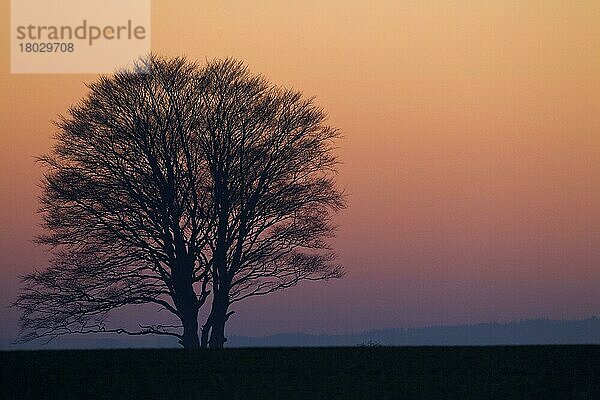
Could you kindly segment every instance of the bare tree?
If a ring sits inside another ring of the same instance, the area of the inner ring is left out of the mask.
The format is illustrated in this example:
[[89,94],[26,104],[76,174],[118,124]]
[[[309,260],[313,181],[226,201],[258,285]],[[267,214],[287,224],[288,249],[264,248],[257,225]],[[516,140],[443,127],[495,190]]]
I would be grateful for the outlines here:
[[[57,143],[52,154],[41,159],[48,169],[43,182],[42,210],[47,233],[38,240],[51,248],[51,267],[24,277],[25,286],[15,304],[22,309],[23,340],[73,333],[107,332],[177,336],[184,347],[224,347],[226,321],[232,313],[231,305],[247,298],[291,287],[303,280],[339,278],[344,274],[327,242],[334,234],[332,214],[345,206],[343,195],[335,186],[336,159],[333,153],[338,131],[326,124],[326,113],[299,92],[273,86],[263,77],[251,74],[241,62],[229,59],[211,62],[202,68],[182,59],[147,58],[133,70],[124,70],[90,85],[91,94],[58,123]],[[153,303],[173,313],[181,322],[181,326],[143,325],[135,331],[105,326],[109,311],[128,305]],[[212,304],[198,338],[198,311],[210,299]]]
[[325,124],[326,114],[309,99],[304,99],[299,91],[281,89],[270,84],[263,78],[249,73],[243,63],[233,60],[211,62],[204,70],[201,78],[199,135],[213,185],[213,232],[208,236],[211,251],[212,309],[202,329],[202,347],[221,348],[225,342],[224,325],[232,313],[229,306],[248,297],[266,294],[296,285],[299,281],[337,278],[343,275],[343,269],[334,262],[335,256],[326,242],[334,233],[331,214],[345,206],[342,193],[336,189],[334,180],[336,160],[332,150],[339,131]]
[[[14,305],[22,309],[22,340],[50,337],[69,333],[112,332],[135,335],[154,334],[176,336],[185,348],[199,347],[198,328],[198,311],[208,297],[209,272],[204,255],[212,222],[209,198],[204,197],[207,185],[206,170],[196,138],[198,109],[195,95],[198,67],[182,59],[166,60],[151,56],[129,70],[123,70],[89,85],[90,94],[57,123],[57,141],[52,154],[40,159],[48,170],[42,182],[41,208],[47,233],[39,238],[39,242],[49,246],[52,255],[50,268],[23,277],[25,286]],[[181,326],[143,325],[135,331],[105,326],[108,312],[124,305],[153,303],[175,315],[181,322]]]

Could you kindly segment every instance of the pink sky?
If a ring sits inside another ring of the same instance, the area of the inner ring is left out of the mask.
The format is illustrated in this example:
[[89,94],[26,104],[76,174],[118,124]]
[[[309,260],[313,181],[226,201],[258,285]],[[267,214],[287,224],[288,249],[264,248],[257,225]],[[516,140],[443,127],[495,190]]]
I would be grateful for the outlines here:
[[[341,227],[335,244],[349,275],[343,280],[307,285],[239,305],[229,325],[229,333],[257,335],[289,331],[341,333],[374,328],[507,320],[532,317],[577,318],[597,314],[600,309],[600,9],[598,1],[493,1],[489,2],[381,1],[375,4],[353,1],[230,2],[183,0],[153,3],[152,50],[165,55],[186,55],[194,59],[233,56],[246,61],[253,71],[262,73],[274,82],[302,89],[330,112],[330,122],[342,130],[340,183],[349,193],[350,207],[337,219]],[[19,275],[45,263],[45,251],[30,244],[36,230],[37,184],[41,173],[33,157],[49,150],[53,128],[50,121],[85,94],[83,83],[96,79],[93,75],[10,75],[9,70],[8,36],[0,35],[0,106],[3,112],[0,132],[0,307],[14,300]],[[16,330],[16,311],[0,308],[0,337],[13,336]],[[0,18],[8,26],[8,1],[0,7]]]

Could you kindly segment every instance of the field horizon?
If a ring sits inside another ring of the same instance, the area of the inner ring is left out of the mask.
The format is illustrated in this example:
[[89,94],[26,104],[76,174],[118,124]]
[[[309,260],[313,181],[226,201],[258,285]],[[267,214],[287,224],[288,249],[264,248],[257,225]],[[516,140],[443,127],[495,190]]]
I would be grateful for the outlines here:
[[[600,344],[600,319],[594,316],[588,318],[572,320],[557,320],[543,318],[504,322],[486,322],[473,324],[443,325],[419,327],[372,329],[356,333],[342,334],[314,334],[302,332],[288,332],[259,336],[229,335],[226,347],[232,348],[275,347],[347,347],[367,345],[396,346],[487,346],[510,345],[587,345]],[[11,339],[0,338],[0,351],[41,350],[153,348],[178,348],[177,340],[166,337],[130,337],[122,335],[73,335],[60,337],[44,345],[42,340],[21,344],[13,344]]]

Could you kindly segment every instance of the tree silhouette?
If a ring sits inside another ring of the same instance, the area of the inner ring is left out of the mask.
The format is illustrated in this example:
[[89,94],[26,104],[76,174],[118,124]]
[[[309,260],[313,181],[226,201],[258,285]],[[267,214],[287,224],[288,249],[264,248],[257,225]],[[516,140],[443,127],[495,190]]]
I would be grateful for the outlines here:
[[[47,169],[42,184],[41,210],[46,233],[37,239],[51,250],[50,266],[23,277],[24,286],[15,303],[21,310],[22,341],[73,333],[111,332],[134,335],[153,334],[176,336],[184,348],[223,347],[225,323],[231,314],[230,307],[236,301],[290,287],[305,279],[317,280],[343,276],[326,241],[335,231],[329,216],[344,206],[343,195],[334,187],[335,157],[331,154],[338,131],[325,125],[325,113],[295,91],[280,89],[268,83],[264,78],[250,74],[242,63],[234,60],[215,61],[201,67],[182,58],[168,59],[151,56],[128,68],[89,85],[90,94],[57,122],[58,132],[52,154],[40,158]],[[175,314],[181,325],[139,325],[138,331],[106,326],[109,312],[123,306],[150,303]],[[198,336],[199,309],[207,303],[212,307],[202,328],[202,341]]]
[[[40,158],[48,170],[43,180],[42,210],[47,233],[37,240],[51,248],[52,256],[50,268],[24,276],[25,287],[15,302],[23,311],[21,320],[24,340],[77,332],[107,332],[172,335],[178,337],[184,347],[198,347],[198,310],[207,299],[209,278],[202,254],[207,242],[211,220],[205,217],[210,204],[203,196],[205,191],[196,189],[207,185],[205,171],[195,136],[196,106],[194,98],[197,67],[181,59],[167,60],[151,57],[131,70],[123,70],[89,85],[90,93],[80,104],[70,109],[68,118],[60,118],[53,154]],[[105,327],[108,311],[128,304],[154,303],[176,315],[181,322],[183,333],[176,333],[171,326],[143,326],[138,332]]]
[[242,63],[234,60],[209,63],[204,72],[200,98],[201,116],[200,142],[206,157],[213,184],[213,232],[208,236],[211,250],[212,306],[210,314],[202,329],[202,345],[209,343],[211,348],[221,348],[225,342],[224,329],[231,304],[252,296],[261,295],[292,286],[303,280],[316,280],[342,277],[342,268],[334,263],[335,256],[330,250],[325,239],[333,235],[334,228],[330,220],[331,212],[344,207],[343,195],[335,188],[334,176],[336,161],[332,146],[339,136],[338,131],[324,124],[327,115],[309,99],[304,99],[300,92],[273,87],[262,77],[250,74]]

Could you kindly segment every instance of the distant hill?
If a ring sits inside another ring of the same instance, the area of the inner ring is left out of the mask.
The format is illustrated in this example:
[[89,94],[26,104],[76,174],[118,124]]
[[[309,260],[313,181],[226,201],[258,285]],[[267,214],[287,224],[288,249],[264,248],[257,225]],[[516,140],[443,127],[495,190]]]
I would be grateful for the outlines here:
[[593,317],[588,319],[578,320],[557,320],[541,319],[504,323],[484,323],[471,325],[437,326],[414,328],[374,330],[352,335],[313,335],[301,333],[289,333],[260,337],[231,336],[226,344],[233,347],[339,346],[374,345],[397,346],[447,345],[486,345],[553,344],[600,344],[600,319]]
[[[593,317],[581,320],[559,320],[539,319],[505,323],[484,323],[471,325],[437,326],[414,328],[382,329],[347,335],[314,335],[302,333],[285,333],[262,337],[230,336],[226,345],[230,347],[296,347],[343,346],[414,346],[493,345],[558,344],[600,344],[600,318]],[[45,346],[40,342],[18,345],[13,345],[9,339],[0,340],[0,350],[37,349],[89,349],[112,348],[167,348],[178,347],[176,339],[165,337],[129,337],[112,335],[114,336],[74,336],[58,338]]]

